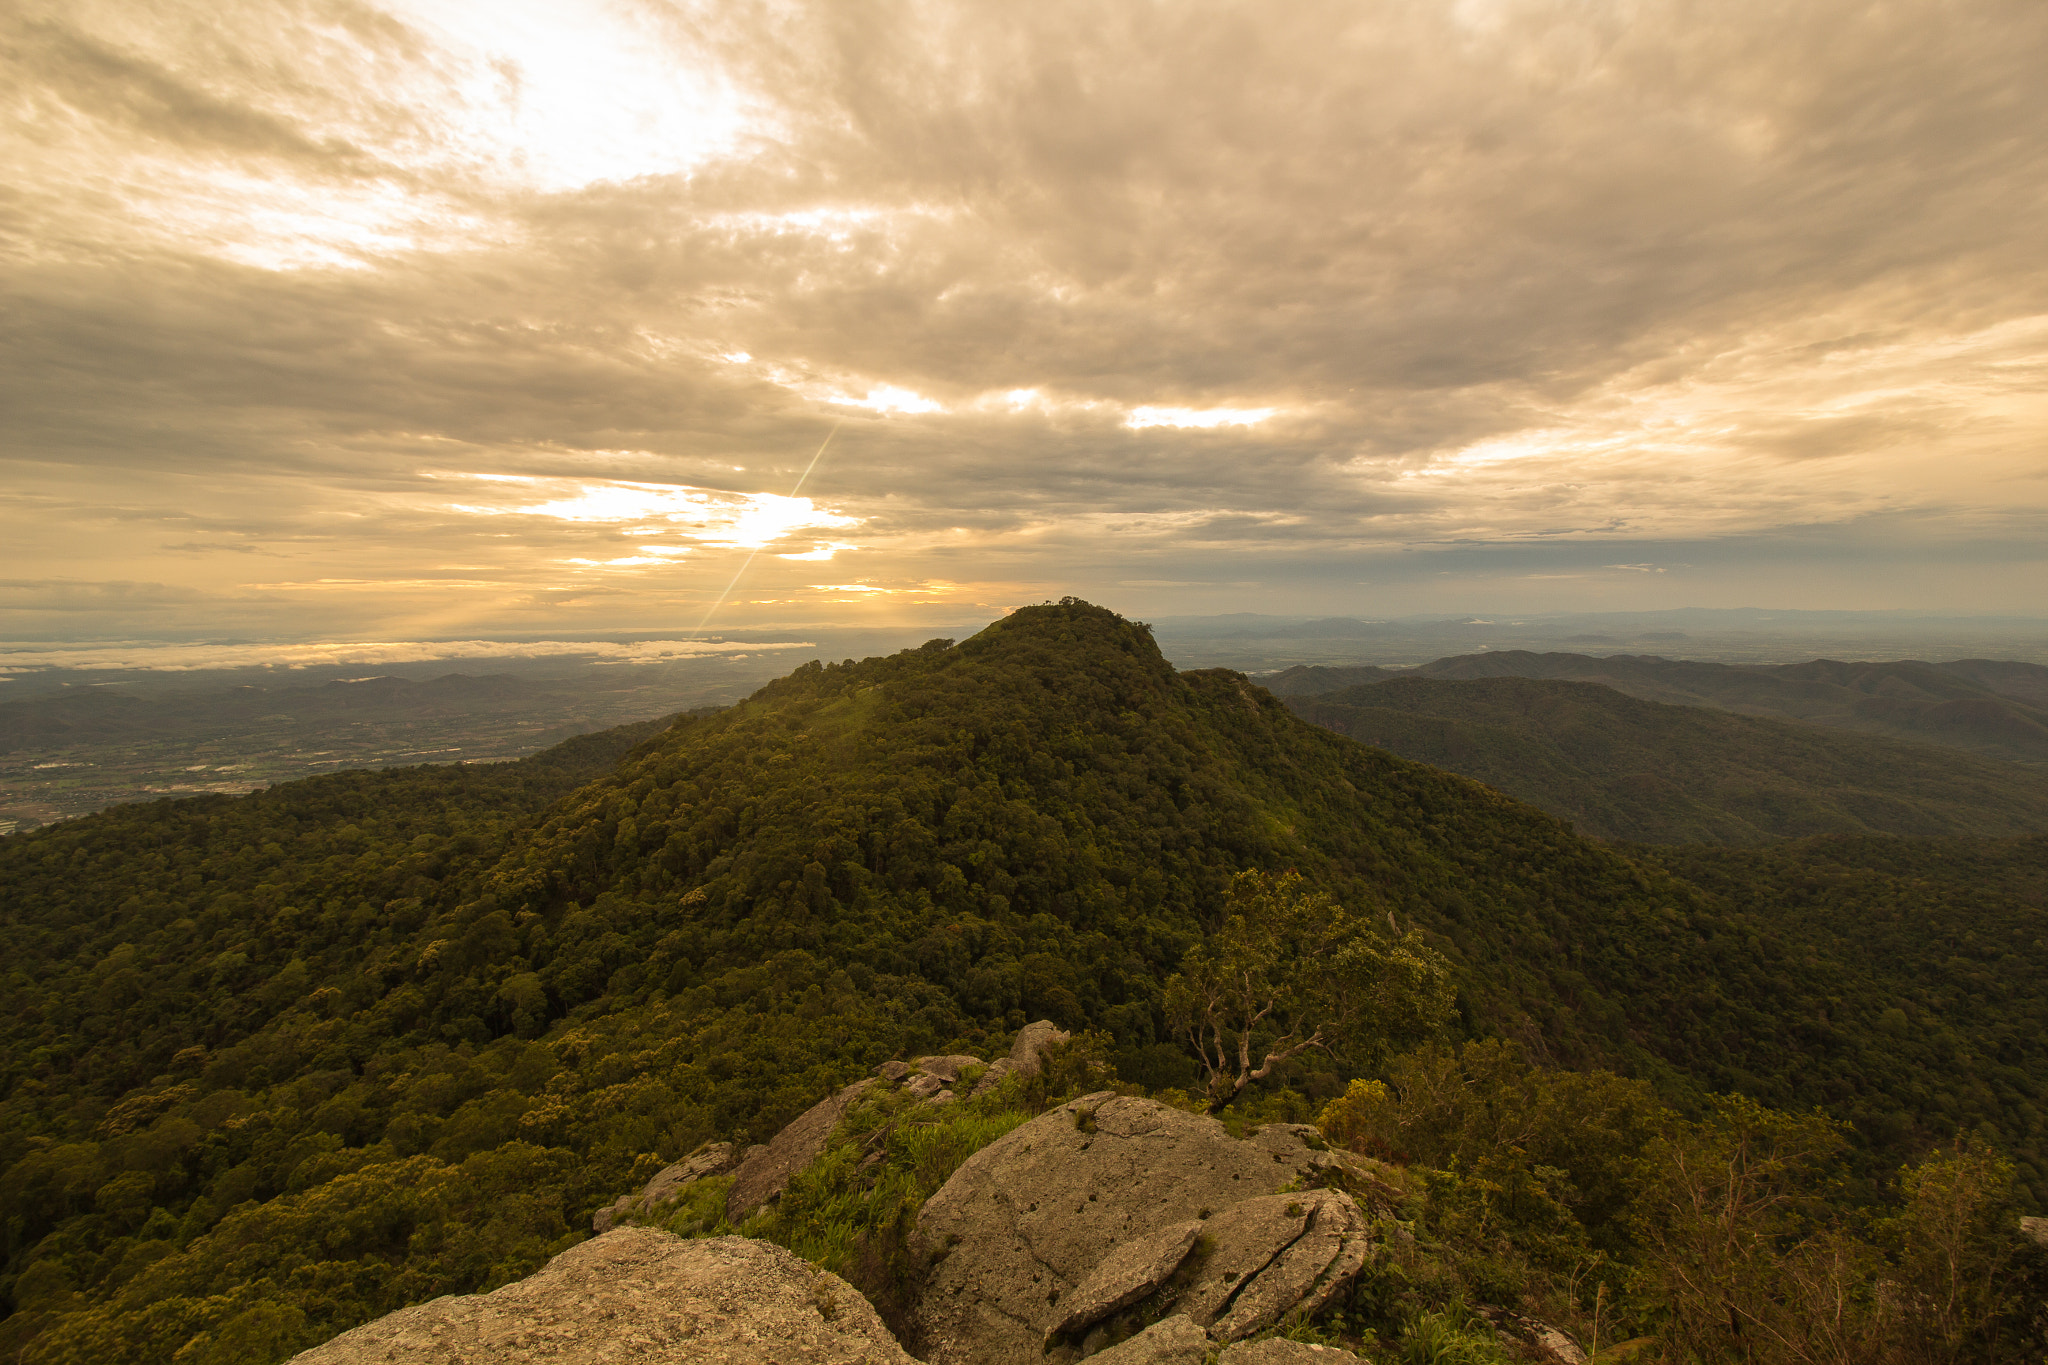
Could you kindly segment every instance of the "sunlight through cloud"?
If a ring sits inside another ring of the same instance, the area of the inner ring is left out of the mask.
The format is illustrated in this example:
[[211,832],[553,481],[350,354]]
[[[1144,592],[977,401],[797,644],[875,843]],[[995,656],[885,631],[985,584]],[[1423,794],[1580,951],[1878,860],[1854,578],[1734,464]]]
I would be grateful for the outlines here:
[[[652,534],[663,522],[700,545],[722,548],[759,549],[799,532],[855,527],[861,519],[820,507],[810,498],[761,493],[738,494],[692,487],[621,481],[581,482],[494,475],[484,481],[534,487],[545,485],[558,494],[544,501],[503,506],[451,503],[452,510],[487,516],[517,515],[541,517],[576,524],[636,526],[641,534]],[[642,557],[571,561],[584,564],[626,565],[657,562],[684,551],[641,546]]]

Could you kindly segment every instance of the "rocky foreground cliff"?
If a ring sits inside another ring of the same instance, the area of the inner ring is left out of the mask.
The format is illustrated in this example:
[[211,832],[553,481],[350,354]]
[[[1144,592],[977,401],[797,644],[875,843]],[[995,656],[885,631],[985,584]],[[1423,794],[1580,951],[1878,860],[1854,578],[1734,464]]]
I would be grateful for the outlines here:
[[[1358,1358],[1351,1351],[1302,1339],[1406,1238],[1398,1190],[1372,1161],[1332,1147],[1309,1125],[1270,1123],[1234,1137],[1218,1120],[1143,1098],[1100,1090],[1060,1104],[973,1153],[917,1211],[907,1239],[912,1269],[898,1337],[855,1286],[767,1241],[733,1236],[687,1239],[628,1220],[659,1217],[699,1188],[718,1194],[736,1220],[772,1204],[813,1161],[854,1159],[841,1120],[861,1098],[892,1091],[901,1105],[957,1104],[956,1093],[1035,1076],[1045,1049],[1065,1036],[1043,1023],[1024,1030],[1009,1058],[930,1057],[888,1064],[800,1116],[772,1141],[739,1155],[723,1144],[705,1148],[599,1213],[596,1237],[558,1256],[536,1275],[485,1295],[443,1298],[386,1316],[295,1358],[303,1365],[494,1365],[498,1362],[795,1362],[954,1365],[1204,1365],[1273,1365]],[[1579,1365],[1586,1358],[1564,1334],[1503,1314],[1501,1342],[1524,1358]]]

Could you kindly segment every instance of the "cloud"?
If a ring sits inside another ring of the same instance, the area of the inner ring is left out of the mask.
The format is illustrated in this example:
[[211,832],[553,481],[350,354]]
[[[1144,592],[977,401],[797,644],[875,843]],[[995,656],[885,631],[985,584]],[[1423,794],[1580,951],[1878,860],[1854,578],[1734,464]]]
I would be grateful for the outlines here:
[[[1685,560],[1689,574],[1615,574],[1671,593],[1736,591],[1741,576],[1697,544],[1785,545],[1798,527],[1911,526],[1893,552],[1911,558],[1978,541],[2015,547],[1978,590],[2017,602],[2048,516],[2037,441],[2048,420],[2048,272],[2032,239],[2048,197],[2048,128],[2021,116],[2048,56],[2048,13],[2029,3],[1640,4],[1605,9],[1557,0],[1155,7],[625,3],[596,10],[444,0],[61,6],[32,0],[0,46],[12,198],[0,228],[0,404],[10,415],[0,522],[20,578],[163,583],[186,630],[213,611],[264,629],[430,633],[537,628],[564,609],[691,622],[749,565],[727,611],[789,621],[912,597],[811,588],[820,561],[844,584],[951,583],[961,603],[1084,590],[1130,605],[1216,583],[1217,605],[1344,610],[1367,568],[1462,547],[1598,542],[1597,561],[1524,565],[1524,575]],[[76,628],[125,631],[140,609],[102,593]],[[1841,576],[1784,560],[1793,594],[1839,592]]]

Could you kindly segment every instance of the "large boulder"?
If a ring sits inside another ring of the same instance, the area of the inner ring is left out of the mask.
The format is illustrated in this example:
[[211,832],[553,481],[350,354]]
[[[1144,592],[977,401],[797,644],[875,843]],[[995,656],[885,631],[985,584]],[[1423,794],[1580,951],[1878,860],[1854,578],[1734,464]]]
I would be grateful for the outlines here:
[[1008,1060],[1013,1071],[1027,1077],[1036,1075],[1042,1066],[1042,1054],[1050,1047],[1069,1040],[1071,1035],[1048,1020],[1040,1020],[1026,1025],[1015,1038]]
[[764,1204],[780,1196],[792,1178],[819,1156],[846,1109],[877,1080],[869,1078],[853,1083],[816,1104],[780,1131],[769,1143],[749,1148],[739,1166],[727,1196],[727,1218],[735,1225]]
[[1026,1077],[1035,1076],[1043,1067],[1043,1052],[1055,1045],[1068,1040],[1072,1036],[1048,1020],[1040,1020],[1026,1025],[1019,1033],[1008,1056],[994,1061],[977,1082],[970,1095],[978,1095],[992,1088],[1007,1076],[1014,1074]]
[[1149,1101],[1102,1092],[1056,1108],[971,1156],[919,1212],[912,1247],[931,1267],[911,1316],[911,1327],[930,1365],[1028,1365],[1075,1360],[1126,1330],[1114,1317],[1135,1303],[1186,1315],[1214,1347],[1330,1301],[1363,1267],[1369,1242],[1365,1219],[1351,1198],[1331,1190],[1279,1191],[1328,1171],[1331,1157],[1311,1145],[1313,1129],[1275,1124],[1237,1140],[1218,1121]]
[[1075,1289],[1061,1297],[1059,1317],[1047,1331],[1047,1344],[1086,1328],[1135,1303],[1157,1290],[1181,1265],[1195,1245],[1205,1225],[1201,1219],[1190,1219],[1114,1248]]
[[1351,1197],[1334,1191],[1320,1190],[1251,1198],[1229,1208],[1207,1222],[1214,1249],[1175,1304],[1219,1341],[1236,1341],[1274,1325],[1288,1314],[1311,1315],[1327,1306],[1363,1270],[1371,1244],[1367,1222]]
[[294,1357],[292,1365],[508,1365],[544,1360],[554,1365],[907,1365],[916,1365],[890,1335],[867,1300],[844,1281],[771,1244],[733,1237],[690,1242],[656,1230],[628,1226],[563,1252],[534,1275],[485,1295],[443,1298],[395,1312]]

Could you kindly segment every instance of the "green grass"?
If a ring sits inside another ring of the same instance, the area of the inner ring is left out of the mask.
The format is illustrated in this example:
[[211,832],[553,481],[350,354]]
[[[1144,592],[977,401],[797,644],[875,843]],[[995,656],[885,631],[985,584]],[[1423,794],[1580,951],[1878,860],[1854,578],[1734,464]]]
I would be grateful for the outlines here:
[[907,1239],[920,1208],[969,1157],[1031,1119],[1048,1101],[1014,1079],[977,1098],[932,1107],[901,1091],[885,1091],[854,1106],[834,1132],[823,1155],[794,1177],[779,1199],[735,1227],[724,1214],[732,1176],[702,1179],[686,1187],[676,1200],[626,1221],[644,1223],[690,1238],[736,1234],[771,1241],[856,1285],[896,1329],[912,1282]]
[[1503,1349],[1493,1329],[1481,1319],[1454,1307],[1447,1311],[1415,1314],[1406,1321],[1399,1345],[1398,1359],[1402,1365],[1508,1365],[1510,1358]]

